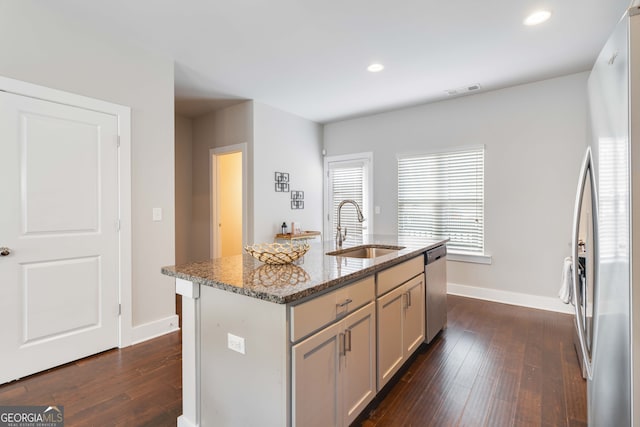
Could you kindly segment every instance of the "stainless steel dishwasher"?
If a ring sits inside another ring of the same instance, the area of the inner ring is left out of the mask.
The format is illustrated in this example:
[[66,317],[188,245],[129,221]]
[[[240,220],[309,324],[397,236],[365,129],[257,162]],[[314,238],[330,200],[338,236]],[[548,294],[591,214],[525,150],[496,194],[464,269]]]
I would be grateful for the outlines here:
[[425,342],[429,343],[445,326],[447,321],[447,314],[446,297],[447,293],[446,264],[446,244],[427,251],[425,260],[426,294],[426,313]]

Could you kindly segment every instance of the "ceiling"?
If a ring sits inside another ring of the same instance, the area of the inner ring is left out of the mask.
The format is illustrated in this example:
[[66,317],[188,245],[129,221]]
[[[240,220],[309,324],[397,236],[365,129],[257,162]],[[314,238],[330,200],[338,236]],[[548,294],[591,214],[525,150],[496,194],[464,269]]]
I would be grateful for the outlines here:
[[[312,120],[322,123],[448,98],[446,90],[479,83],[484,91],[520,84],[589,69],[614,26],[631,0],[489,0],[485,1],[385,0],[114,0],[106,1],[56,0],[47,6],[74,19],[81,19],[99,31],[111,34],[175,59],[176,112],[192,117],[249,98]],[[551,20],[538,26],[528,28],[521,23],[529,13],[542,8],[552,11]],[[374,61],[386,65],[382,72],[370,73],[365,69]]]

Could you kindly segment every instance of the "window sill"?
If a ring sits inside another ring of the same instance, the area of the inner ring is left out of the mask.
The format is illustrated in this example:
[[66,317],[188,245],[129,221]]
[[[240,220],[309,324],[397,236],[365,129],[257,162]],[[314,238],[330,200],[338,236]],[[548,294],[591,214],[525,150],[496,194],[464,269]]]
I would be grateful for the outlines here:
[[449,261],[462,262],[483,264],[488,265],[492,264],[492,256],[484,254],[482,255],[465,253],[461,252],[456,253],[452,252],[447,252],[447,260]]

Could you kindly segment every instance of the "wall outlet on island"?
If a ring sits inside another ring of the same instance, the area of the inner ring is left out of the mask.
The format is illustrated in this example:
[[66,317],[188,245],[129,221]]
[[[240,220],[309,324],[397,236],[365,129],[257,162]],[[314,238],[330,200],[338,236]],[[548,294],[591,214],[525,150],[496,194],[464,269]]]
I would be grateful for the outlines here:
[[239,353],[244,354],[245,354],[245,339],[242,337],[237,336],[230,333],[228,333],[228,348]]
[[153,208],[152,211],[152,220],[155,221],[162,221],[162,208]]

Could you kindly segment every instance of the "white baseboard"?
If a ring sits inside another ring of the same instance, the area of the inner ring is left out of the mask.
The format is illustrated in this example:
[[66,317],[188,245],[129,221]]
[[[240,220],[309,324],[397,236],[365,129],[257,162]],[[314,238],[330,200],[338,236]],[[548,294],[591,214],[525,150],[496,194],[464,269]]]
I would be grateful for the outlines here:
[[179,329],[179,322],[177,314],[133,327],[132,330],[132,344],[134,345],[160,336],[175,331]]
[[182,415],[177,418],[177,427],[197,427],[196,424],[193,423]]
[[457,284],[453,283],[447,283],[447,293],[449,294],[485,300],[513,305],[563,313],[573,314],[574,310],[572,305],[562,303],[559,298],[554,298],[513,292],[494,289],[477,287]]

